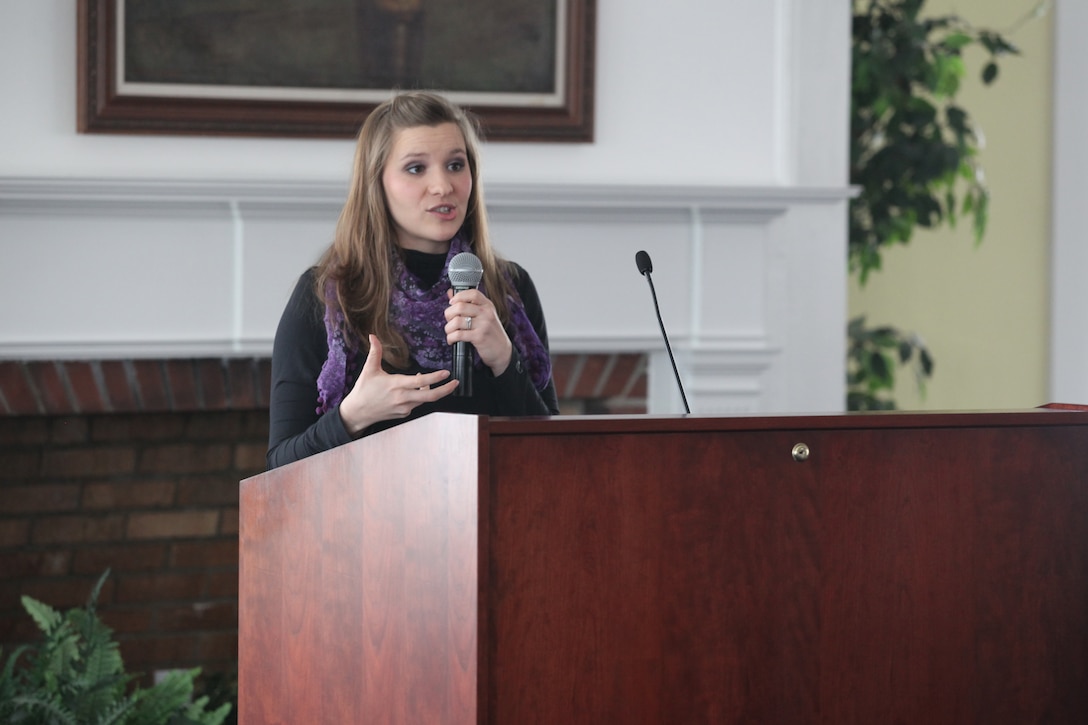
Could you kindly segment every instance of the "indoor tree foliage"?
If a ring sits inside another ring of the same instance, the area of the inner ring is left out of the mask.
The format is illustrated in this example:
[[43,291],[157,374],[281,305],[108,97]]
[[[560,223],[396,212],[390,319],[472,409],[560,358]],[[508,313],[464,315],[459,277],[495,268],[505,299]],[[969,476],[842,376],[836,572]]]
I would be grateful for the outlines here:
[[[848,270],[864,285],[872,272],[881,269],[883,250],[891,245],[908,243],[916,227],[930,228],[969,217],[977,244],[983,238],[988,216],[989,194],[977,157],[982,141],[967,112],[954,101],[965,71],[962,53],[970,46],[981,47],[989,55],[980,75],[987,86],[998,77],[998,58],[1019,51],[998,32],[976,28],[958,16],[922,17],[923,0],[853,0],[851,136],[850,141],[850,183],[860,190],[849,206]],[[870,328],[861,316],[848,325],[847,408],[851,410],[895,409],[892,393],[896,367],[913,364],[920,385],[932,374],[933,360],[920,338],[889,326]],[[1041,14],[1047,4],[1041,1],[1025,19]]]

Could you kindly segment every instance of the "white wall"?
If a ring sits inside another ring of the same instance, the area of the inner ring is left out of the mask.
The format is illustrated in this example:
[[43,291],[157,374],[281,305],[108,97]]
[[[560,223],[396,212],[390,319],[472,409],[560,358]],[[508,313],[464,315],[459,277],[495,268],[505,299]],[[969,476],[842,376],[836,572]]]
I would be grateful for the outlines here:
[[[678,0],[598,1],[596,139],[594,144],[489,144],[485,150],[485,173],[499,250],[527,265],[541,288],[556,349],[643,349],[659,356],[661,346],[644,282],[633,266],[634,250],[646,247],[654,257],[665,316],[696,394],[695,412],[838,409],[841,405],[849,39],[849,8],[839,0]],[[75,133],[75,2],[0,2],[0,98],[9,99],[0,118],[0,356],[68,356],[267,351],[284,297],[296,277],[327,241],[350,169],[351,141],[92,135]],[[667,391],[650,405],[673,410]],[[588,261],[571,273],[571,259]],[[50,294],[40,295],[45,273]]]
[[[496,182],[556,182],[686,184],[777,184],[791,181],[783,155],[787,115],[791,110],[789,75],[793,49],[787,47],[795,0],[743,0],[725,3],[702,0],[603,0],[598,3],[597,66],[597,141],[593,144],[495,144],[487,150],[487,179]],[[84,135],[75,134],[76,13],[74,0],[0,1],[0,91],[5,101],[0,120],[0,175],[300,180],[315,179],[343,182],[349,171],[351,141]],[[809,13],[837,24],[834,37],[842,40],[844,12]],[[841,69],[841,53],[828,53],[828,66]],[[835,183],[845,182],[842,167]],[[841,4],[824,0],[814,5]]]

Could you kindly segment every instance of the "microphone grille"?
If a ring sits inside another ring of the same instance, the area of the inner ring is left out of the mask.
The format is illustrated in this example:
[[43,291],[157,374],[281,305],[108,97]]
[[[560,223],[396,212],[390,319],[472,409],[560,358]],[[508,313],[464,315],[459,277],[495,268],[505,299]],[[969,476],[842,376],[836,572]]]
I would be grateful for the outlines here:
[[461,252],[454,256],[450,262],[448,270],[451,285],[456,288],[469,288],[478,286],[483,274],[482,264],[478,257],[470,252]]
[[636,254],[636,263],[639,273],[645,276],[649,272],[653,272],[652,262],[647,252],[643,251],[638,251]]

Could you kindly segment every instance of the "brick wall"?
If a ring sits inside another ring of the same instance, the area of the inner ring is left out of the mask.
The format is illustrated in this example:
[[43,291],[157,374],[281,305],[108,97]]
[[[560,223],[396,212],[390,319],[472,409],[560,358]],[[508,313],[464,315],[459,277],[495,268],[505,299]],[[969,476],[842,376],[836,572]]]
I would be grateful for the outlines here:
[[[157,670],[199,666],[206,672],[231,672],[237,659],[238,481],[263,471],[267,438],[268,360],[213,360],[0,362],[0,647],[10,653],[11,645],[36,637],[36,628],[19,603],[23,593],[61,609],[82,605],[104,570],[112,569],[99,601],[102,619],[115,630],[128,670],[150,676]],[[644,413],[647,380],[643,355],[555,355],[555,375],[564,413]]]
[[5,646],[34,637],[37,631],[19,602],[23,593],[62,609],[83,604],[101,572],[112,569],[100,598],[102,617],[115,631],[129,669],[150,674],[156,670],[200,665],[207,671],[232,669],[236,660],[237,612],[238,480],[263,471],[268,419],[264,410],[172,413],[131,413],[0,418],[0,569],[3,585],[0,595],[0,640]]

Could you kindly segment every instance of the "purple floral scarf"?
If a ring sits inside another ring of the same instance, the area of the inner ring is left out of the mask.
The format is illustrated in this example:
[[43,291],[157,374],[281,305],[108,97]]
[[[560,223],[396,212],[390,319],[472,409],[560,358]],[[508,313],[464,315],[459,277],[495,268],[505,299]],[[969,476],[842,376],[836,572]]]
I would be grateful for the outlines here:
[[[413,359],[419,366],[429,370],[452,369],[452,346],[446,343],[444,310],[449,306],[446,292],[450,287],[448,267],[450,261],[457,253],[471,250],[461,236],[457,234],[452,240],[442,273],[434,285],[424,289],[417,277],[408,270],[399,254],[393,253],[395,284],[390,303],[390,313],[393,323],[404,338]],[[336,300],[335,287],[331,282],[325,291],[325,311],[324,320],[327,334],[328,354],[317,381],[318,393],[317,413],[322,414],[337,407],[347,393],[349,381],[356,371],[360,347],[356,340],[346,341],[344,335],[344,316]],[[513,345],[525,363],[534,386],[539,390],[546,388],[551,378],[550,358],[526,314],[523,303],[515,293],[507,301],[511,316],[510,332]],[[477,355],[475,362],[476,367],[483,367]],[[481,283],[480,289],[486,293]]]

